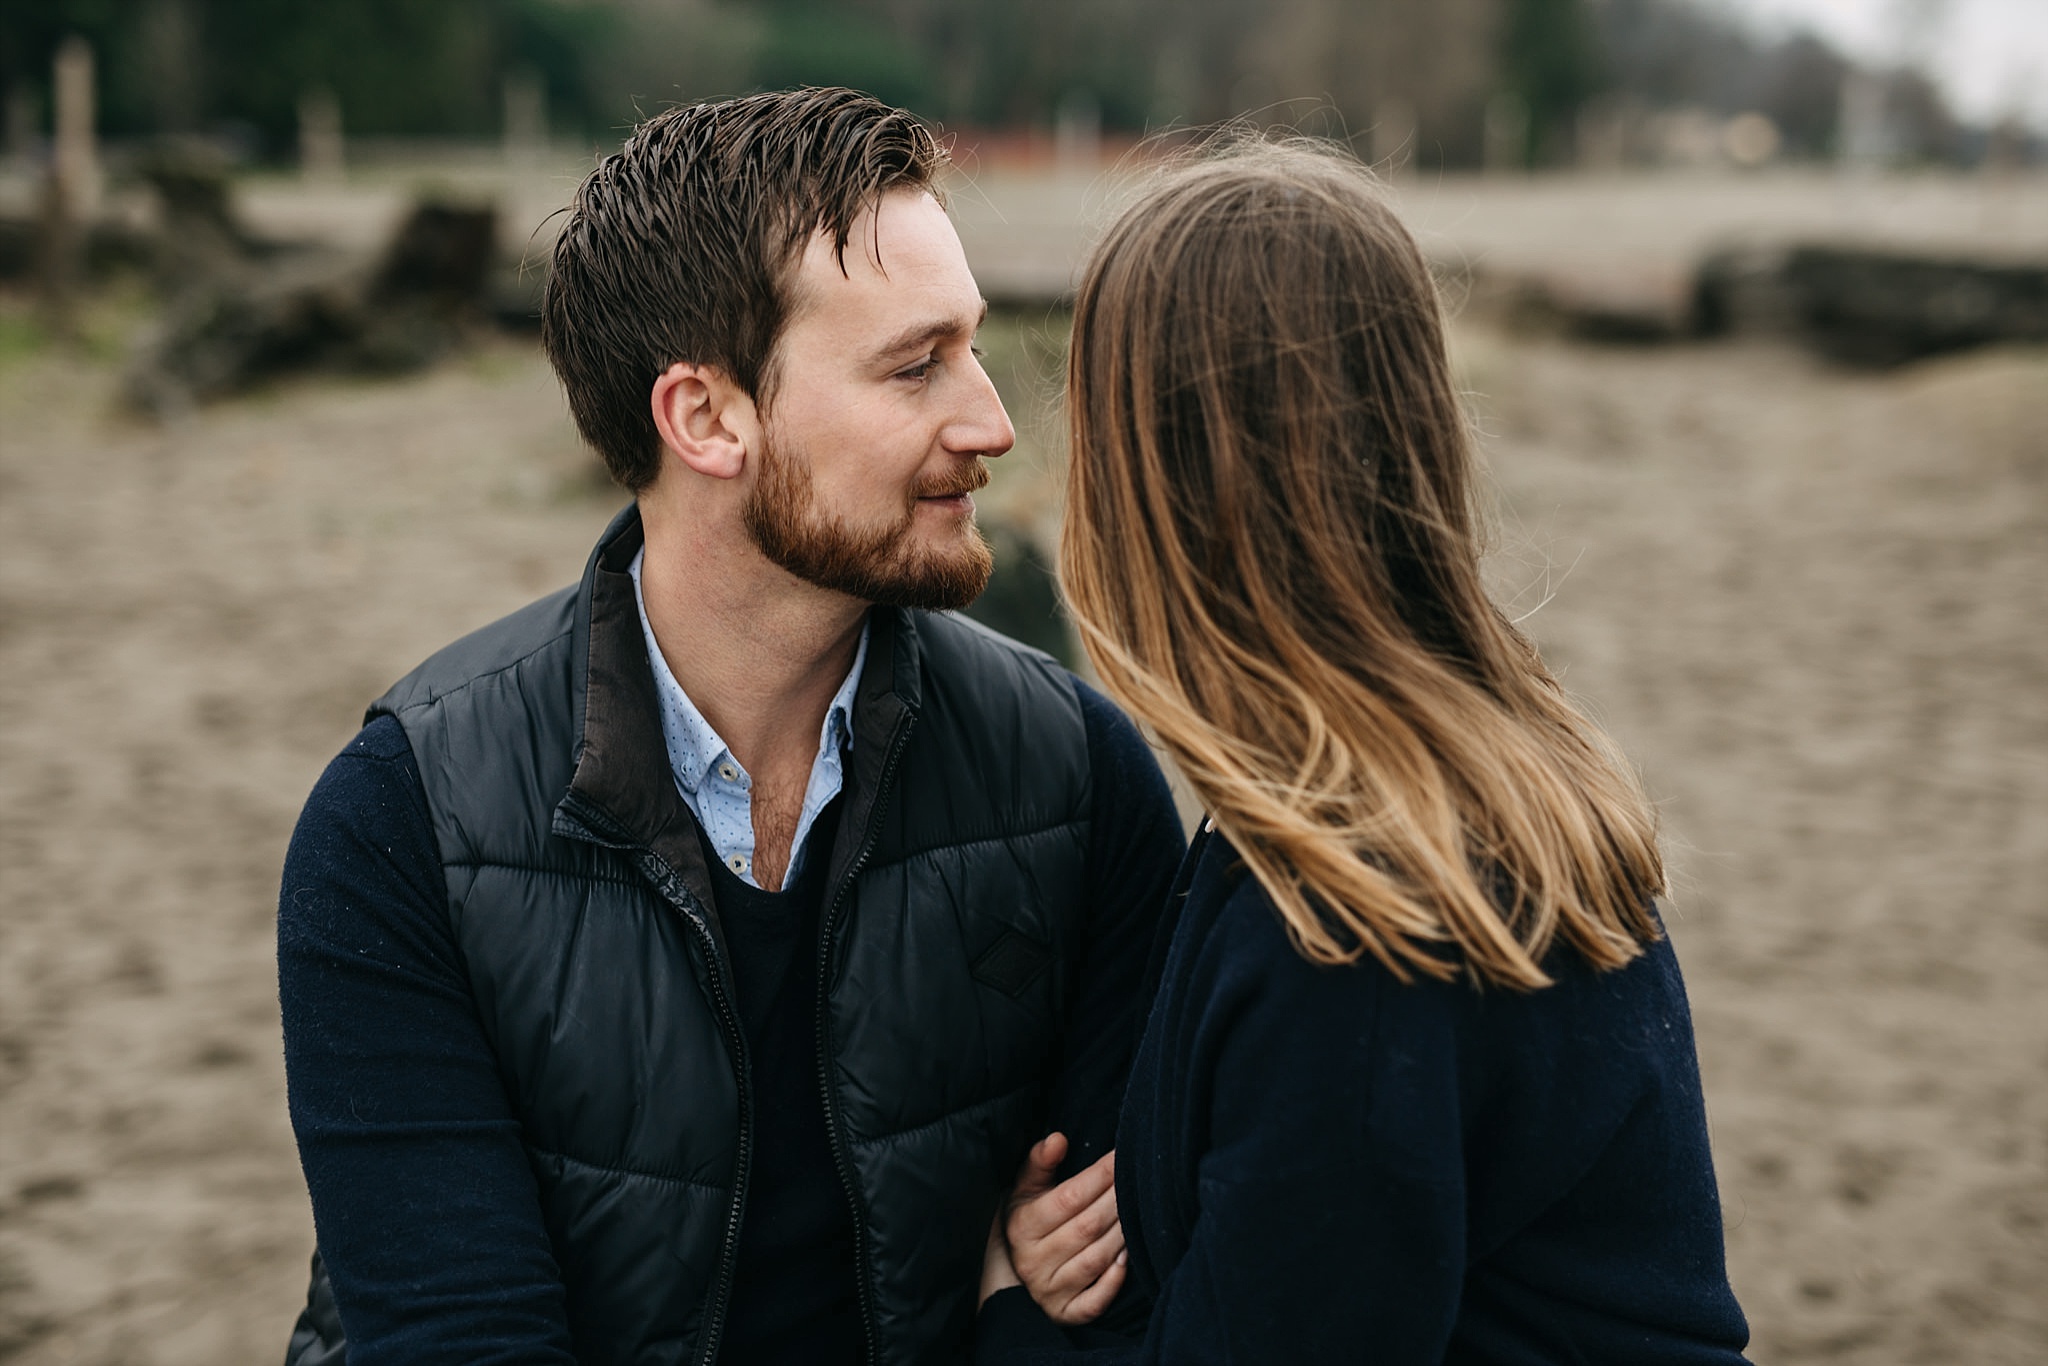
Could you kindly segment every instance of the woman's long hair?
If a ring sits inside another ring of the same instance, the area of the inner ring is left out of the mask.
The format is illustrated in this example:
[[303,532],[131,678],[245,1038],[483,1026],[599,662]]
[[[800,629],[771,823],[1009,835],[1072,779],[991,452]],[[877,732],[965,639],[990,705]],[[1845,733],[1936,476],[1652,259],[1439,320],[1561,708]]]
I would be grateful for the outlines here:
[[1438,296],[1423,258],[1363,168],[1339,152],[1255,141],[1174,168],[1121,215],[1094,256],[1077,295],[1068,376],[1071,459],[1060,577],[1087,650],[1109,691],[1157,735],[1284,918],[1297,949],[1314,962],[1344,963],[1369,953],[1397,975],[1543,987],[1545,955],[1559,939],[1602,969],[1627,963],[1659,932],[1648,899],[1664,887],[1653,812],[1628,764],[1564,695],[1530,643],[1490,602],[1481,584],[1470,435],[1448,368]]

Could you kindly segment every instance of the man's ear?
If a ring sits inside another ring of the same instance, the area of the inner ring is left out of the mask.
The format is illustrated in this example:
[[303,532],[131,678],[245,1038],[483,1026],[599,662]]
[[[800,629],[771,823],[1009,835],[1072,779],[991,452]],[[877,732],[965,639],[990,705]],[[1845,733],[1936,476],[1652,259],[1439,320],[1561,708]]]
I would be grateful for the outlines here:
[[759,416],[753,400],[718,367],[677,362],[656,379],[651,390],[652,417],[666,449],[693,471],[713,478],[734,479],[744,471],[748,452],[758,446]]

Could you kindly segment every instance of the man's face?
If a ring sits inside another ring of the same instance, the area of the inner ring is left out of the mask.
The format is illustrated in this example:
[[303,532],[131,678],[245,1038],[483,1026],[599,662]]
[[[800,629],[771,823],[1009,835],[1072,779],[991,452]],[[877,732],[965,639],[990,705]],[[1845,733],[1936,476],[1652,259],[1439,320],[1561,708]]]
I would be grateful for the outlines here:
[[991,571],[991,555],[975,526],[972,492],[988,482],[985,459],[1005,453],[1015,441],[1013,428],[972,346],[986,309],[949,220],[931,195],[904,191],[885,195],[876,211],[856,222],[842,268],[827,238],[814,235],[797,268],[790,319],[777,345],[772,403],[765,417],[765,441],[743,511],[748,529],[764,554],[796,576],[865,601],[937,609],[963,607],[981,592]]

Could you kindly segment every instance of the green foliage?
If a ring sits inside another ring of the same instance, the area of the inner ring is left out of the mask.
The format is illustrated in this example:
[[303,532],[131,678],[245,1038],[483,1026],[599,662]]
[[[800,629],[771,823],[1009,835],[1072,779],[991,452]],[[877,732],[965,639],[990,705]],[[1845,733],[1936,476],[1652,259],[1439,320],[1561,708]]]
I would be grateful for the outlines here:
[[601,5],[566,3],[561,0],[516,0],[505,7],[500,34],[501,50],[508,69],[522,69],[539,76],[551,107],[567,117],[562,120],[570,128],[582,131],[597,117],[613,112],[602,109],[589,80],[588,62],[597,54],[609,52],[628,41],[627,27],[617,10]]
[[205,39],[214,113],[253,124],[273,139],[288,139],[295,125],[297,101],[308,88],[327,88],[339,99],[350,132],[373,135],[422,130],[461,133],[488,132],[495,122],[490,77],[494,63],[492,9],[484,0],[443,0],[429,5],[410,0],[356,0],[352,3],[299,4],[286,0],[209,0]]
[[102,131],[115,136],[172,131],[178,120],[165,92],[182,82],[190,87],[201,127],[239,129],[259,154],[289,155],[296,137],[298,101],[310,90],[326,90],[337,96],[349,134],[489,136],[500,129],[502,78],[512,70],[538,73],[558,117],[573,128],[591,121],[587,58],[610,47],[623,18],[615,6],[560,0],[134,0],[0,0],[0,85],[46,88],[51,57],[62,38],[74,32],[92,42],[98,58]]
[[1061,99],[1079,90],[1093,96],[1111,125],[1139,123],[1149,102],[1150,68],[1143,35],[1158,28],[1148,0],[1092,6],[1069,0],[997,5],[978,0],[382,0],[0,0],[0,87],[45,90],[52,53],[68,33],[88,38],[98,57],[102,132],[131,137],[186,128],[235,132],[259,157],[288,158],[295,149],[299,100],[313,90],[332,92],[349,135],[489,137],[501,128],[503,80],[515,71],[540,78],[555,131],[604,138],[668,103],[799,84],[848,84],[953,124],[1047,123]]
[[780,6],[769,11],[751,65],[752,84],[769,89],[801,85],[841,85],[863,90],[891,104],[923,110],[932,109],[934,93],[927,56],[879,23],[820,3]]
[[1581,105],[1606,84],[1599,38],[1590,19],[1586,0],[1508,0],[1499,55],[1499,87],[1520,97],[1529,113],[1525,159],[1529,165],[1565,159],[1569,154],[1571,132]]
[[0,83],[10,91],[23,84],[42,95],[47,88],[51,58],[63,37],[76,32],[88,38],[103,52],[120,44],[109,42],[120,32],[121,7],[113,0],[0,0]]
[[[116,137],[191,129],[233,134],[259,156],[287,160],[295,151],[299,100],[317,89],[334,94],[348,135],[487,138],[500,132],[507,76],[538,77],[554,133],[608,144],[639,119],[669,104],[799,84],[850,84],[954,127],[1049,127],[1066,101],[1093,102],[1108,129],[1137,130],[1156,120],[1228,118],[1244,100],[1326,99],[1341,126],[1367,127],[1387,95],[1412,101],[1422,119],[1418,154],[1470,158],[1488,93],[1512,94],[1529,113],[1523,156],[1532,163],[1567,160],[1578,111],[1597,92],[1652,108],[1681,104],[1770,113],[1795,150],[1819,155],[1829,146],[1845,59],[1813,38],[1764,39],[1706,0],[1296,0],[1285,25],[1259,0],[0,0],[0,88],[28,87],[45,110],[51,55],[66,33],[84,35],[99,53],[101,130]],[[1406,54],[1377,64],[1359,58],[1377,51]]]

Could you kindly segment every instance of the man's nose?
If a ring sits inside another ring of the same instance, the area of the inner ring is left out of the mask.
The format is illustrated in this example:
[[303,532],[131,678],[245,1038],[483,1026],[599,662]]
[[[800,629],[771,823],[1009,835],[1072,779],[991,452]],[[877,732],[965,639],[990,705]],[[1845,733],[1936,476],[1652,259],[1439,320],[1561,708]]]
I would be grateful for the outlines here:
[[962,454],[995,457],[1004,454],[1014,446],[1017,434],[992,381],[976,358],[965,375],[960,411],[942,434],[944,443],[949,450]]

